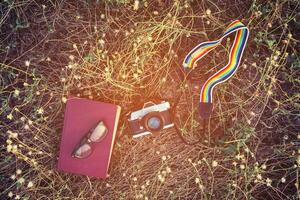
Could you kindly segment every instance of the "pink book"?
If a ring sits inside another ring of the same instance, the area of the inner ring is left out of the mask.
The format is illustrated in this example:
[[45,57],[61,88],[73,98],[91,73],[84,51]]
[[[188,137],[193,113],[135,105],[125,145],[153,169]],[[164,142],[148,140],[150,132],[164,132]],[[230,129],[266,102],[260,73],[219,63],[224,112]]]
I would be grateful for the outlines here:
[[[120,106],[74,97],[68,99],[66,106],[64,120],[64,125],[61,140],[58,164],[58,169],[62,171],[67,172],[105,179],[108,174],[109,165],[114,142],[121,109]],[[89,157],[81,159],[73,158],[72,154],[74,150],[83,137],[87,134],[90,129],[95,127],[100,120],[104,121],[108,129],[108,132],[104,139],[97,143],[93,143],[93,152]]]

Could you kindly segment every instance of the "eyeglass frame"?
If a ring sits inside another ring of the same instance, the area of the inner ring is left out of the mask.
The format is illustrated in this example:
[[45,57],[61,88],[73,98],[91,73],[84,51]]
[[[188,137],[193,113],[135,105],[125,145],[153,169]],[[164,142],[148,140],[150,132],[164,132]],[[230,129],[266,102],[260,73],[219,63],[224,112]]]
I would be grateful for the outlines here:
[[[84,159],[88,157],[92,154],[93,150],[93,145],[91,144],[96,143],[98,143],[102,141],[106,136],[108,132],[108,128],[104,122],[103,120],[100,120],[95,127],[90,129],[87,134],[86,134],[82,137],[80,141],[76,146],[72,152],[72,154],[71,154],[73,158],[82,159]],[[102,121],[103,123],[103,124],[106,129],[105,133],[100,140],[95,142],[90,139],[90,138],[93,133],[93,132],[96,128]],[[88,156],[81,158],[74,156],[76,155],[76,151],[82,146],[85,144],[90,145],[91,149],[91,152]]]

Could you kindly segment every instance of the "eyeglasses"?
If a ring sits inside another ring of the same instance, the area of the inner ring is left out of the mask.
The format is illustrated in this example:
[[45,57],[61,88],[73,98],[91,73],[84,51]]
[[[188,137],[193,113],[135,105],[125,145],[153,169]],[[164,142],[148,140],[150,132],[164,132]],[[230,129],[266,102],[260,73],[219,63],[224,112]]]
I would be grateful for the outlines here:
[[97,143],[103,140],[107,134],[108,132],[108,130],[106,126],[103,121],[100,121],[95,128],[92,128],[84,138],[82,138],[80,142],[75,149],[72,154],[72,157],[81,159],[86,158],[91,155],[93,149],[91,144],[93,143]]

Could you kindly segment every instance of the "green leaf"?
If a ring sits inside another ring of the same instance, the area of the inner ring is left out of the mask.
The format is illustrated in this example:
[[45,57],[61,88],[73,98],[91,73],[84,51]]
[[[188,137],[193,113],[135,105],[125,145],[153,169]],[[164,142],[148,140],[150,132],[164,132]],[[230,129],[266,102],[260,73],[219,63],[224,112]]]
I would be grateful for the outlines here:
[[274,40],[266,40],[267,44],[270,49],[272,49],[276,41]]
[[95,59],[94,55],[90,54],[89,54],[85,56],[84,59],[86,62],[90,62],[94,60],[95,60]]
[[224,153],[231,155],[229,154],[235,154],[237,150],[237,149],[236,145],[230,144],[229,146],[223,149]]

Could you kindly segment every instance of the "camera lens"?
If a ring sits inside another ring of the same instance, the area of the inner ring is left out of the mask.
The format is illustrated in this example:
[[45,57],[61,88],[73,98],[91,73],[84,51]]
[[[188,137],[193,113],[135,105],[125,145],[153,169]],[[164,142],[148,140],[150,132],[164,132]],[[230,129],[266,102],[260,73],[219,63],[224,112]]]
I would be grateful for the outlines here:
[[147,123],[149,128],[155,130],[157,130],[160,126],[161,128],[161,123],[162,123],[160,119],[159,118],[154,116],[154,117],[149,118]]
[[160,113],[158,112],[152,112],[150,113],[149,113],[143,117],[142,121],[145,128],[147,130],[151,132],[156,132],[162,130],[164,126],[164,121]]

